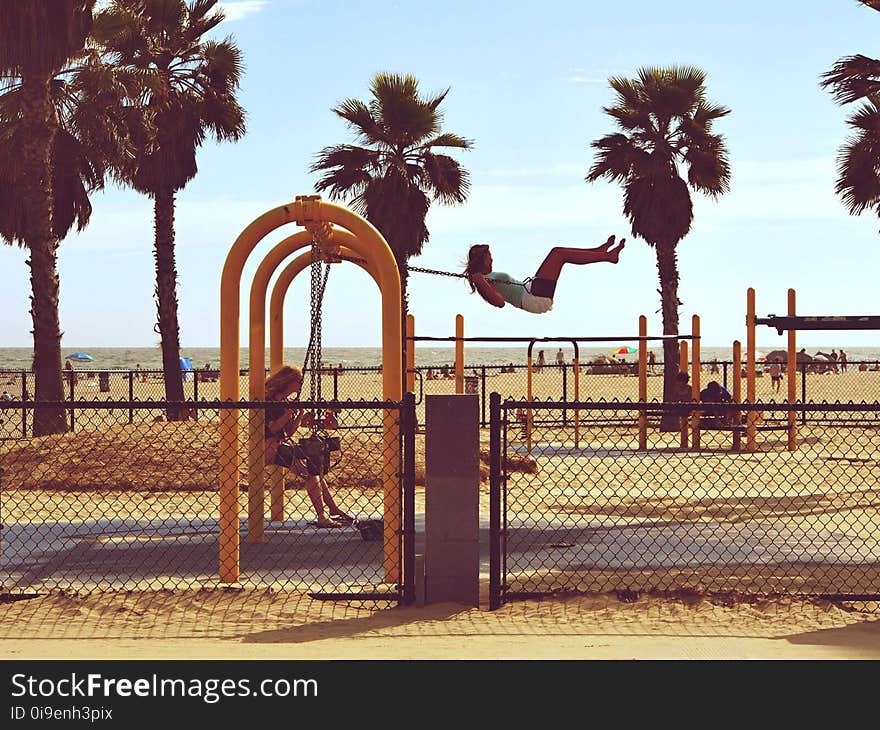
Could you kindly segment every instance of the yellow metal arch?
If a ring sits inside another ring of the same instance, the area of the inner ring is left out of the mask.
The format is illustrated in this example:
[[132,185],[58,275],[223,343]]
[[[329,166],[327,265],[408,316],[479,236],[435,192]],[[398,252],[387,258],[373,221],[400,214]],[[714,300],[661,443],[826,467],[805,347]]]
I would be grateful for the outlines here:
[[[305,238],[310,242],[315,234],[321,239],[344,238],[348,248],[368,262],[368,269],[380,287],[382,306],[383,398],[398,401],[402,398],[401,311],[400,277],[393,254],[381,234],[366,220],[344,207],[322,201],[319,196],[298,196],[294,202],[268,211],[250,223],[238,237],[227,255],[221,278],[220,327],[220,396],[222,400],[234,402],[239,400],[240,337],[239,316],[241,278],[248,256],[266,235],[285,224],[294,223],[308,229],[285,240],[296,249]],[[219,553],[220,582],[233,583],[238,582],[240,549],[239,536],[238,479],[240,439],[238,408],[221,408],[220,418]],[[385,571],[387,581],[398,581],[397,510],[389,508],[399,474],[398,423],[395,413],[386,411],[383,422],[385,505]],[[257,327],[262,343],[257,349],[251,347],[250,375],[259,371],[260,388],[264,387],[265,316]],[[280,251],[267,257],[279,257],[275,265],[267,264],[259,275],[265,282],[261,301],[257,287],[251,287],[251,306],[256,298],[262,302],[262,310],[265,315],[265,294],[268,278],[284,257]],[[333,224],[345,230],[336,233]],[[341,236],[346,230],[352,238]]]

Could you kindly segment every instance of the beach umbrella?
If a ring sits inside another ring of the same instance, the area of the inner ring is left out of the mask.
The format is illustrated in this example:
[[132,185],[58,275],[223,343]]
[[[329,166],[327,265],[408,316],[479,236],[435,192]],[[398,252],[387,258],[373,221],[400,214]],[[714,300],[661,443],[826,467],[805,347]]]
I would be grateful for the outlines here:
[[76,352],[66,356],[66,359],[75,361],[84,362],[90,362],[95,361],[93,357],[87,353],[83,352]]
[[621,346],[612,351],[611,355],[620,355],[633,354],[637,352],[636,348],[628,346]]

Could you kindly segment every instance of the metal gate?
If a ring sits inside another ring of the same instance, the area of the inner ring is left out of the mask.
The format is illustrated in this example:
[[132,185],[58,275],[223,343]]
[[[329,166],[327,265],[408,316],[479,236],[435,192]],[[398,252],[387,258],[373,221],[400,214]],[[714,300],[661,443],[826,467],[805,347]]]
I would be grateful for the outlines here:
[[[639,413],[659,414],[665,408],[680,409],[682,404],[504,401],[494,392],[490,399],[490,604],[493,609],[512,598],[561,593],[616,593],[620,595],[687,593],[745,596],[796,595],[851,601],[876,601],[880,596],[880,404],[776,404],[719,406],[718,426],[704,425],[696,448],[679,433],[660,432],[659,422],[648,421],[647,448],[639,449]],[[749,452],[724,410],[756,412],[755,447]],[[796,449],[790,450],[786,425],[791,411],[812,416],[798,429]],[[526,439],[523,414],[531,428]]]

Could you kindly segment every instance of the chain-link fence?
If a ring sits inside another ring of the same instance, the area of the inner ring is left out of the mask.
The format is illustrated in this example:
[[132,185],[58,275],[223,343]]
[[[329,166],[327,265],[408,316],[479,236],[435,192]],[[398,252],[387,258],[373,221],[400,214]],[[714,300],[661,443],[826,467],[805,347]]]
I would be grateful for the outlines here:
[[[712,405],[714,413],[704,411],[699,423],[699,445],[693,444],[694,406],[690,404],[596,403],[565,404],[506,400],[497,398],[492,421],[491,535],[493,560],[490,589],[494,607],[510,597],[566,592],[604,593],[692,592],[702,594],[767,595],[790,594],[877,601],[880,590],[880,404]],[[673,430],[661,430],[658,415],[664,410],[673,414]],[[639,431],[640,414],[645,414],[643,430]]]
[[[571,362],[533,367],[531,382],[532,396],[539,400],[570,402],[577,400],[634,401],[638,399],[637,363],[613,361],[606,358],[601,361],[580,363],[577,373]],[[159,370],[78,370],[64,372],[69,429],[78,430],[77,401],[114,401],[122,403],[113,417],[119,422],[135,423],[140,411],[128,404],[165,400],[163,373]],[[876,361],[856,361],[840,364],[818,362],[798,364],[796,399],[800,403],[847,402],[871,402],[880,400],[880,364]],[[528,378],[526,365],[511,363],[507,365],[485,365],[465,367],[463,391],[481,396],[480,424],[488,427],[488,393],[497,391],[505,398],[527,398]],[[383,398],[382,367],[325,366],[320,372],[322,398],[329,400],[366,400]],[[415,388],[419,423],[424,423],[424,396],[455,393],[455,365],[451,362],[442,366],[416,366]],[[196,401],[211,401],[219,398],[219,371],[210,369],[184,371],[184,398]],[[33,391],[33,374],[22,370],[0,370],[0,387],[17,400],[29,400]],[[787,396],[786,380],[774,381],[762,362],[756,370],[756,400],[783,402]],[[6,408],[0,420],[0,439],[28,438],[32,427],[25,411],[15,413]],[[701,367],[703,383],[714,379],[729,390],[733,389],[734,367],[731,361],[710,361]],[[648,401],[660,402],[663,398],[663,363],[659,362],[648,368]],[[248,371],[240,372],[240,393],[248,393]],[[799,419],[821,418],[821,412],[801,411]]]
[[[238,502],[232,506],[240,537],[240,584],[245,587],[268,587],[362,600],[413,600],[412,576],[403,572],[413,566],[414,504],[413,409],[411,397],[403,403],[376,401],[300,403],[322,425],[312,431],[326,438],[329,469],[322,500],[331,517],[335,507],[339,517],[332,528],[316,526],[316,508],[305,486],[309,475],[301,469],[262,468],[262,448],[248,436],[250,413],[264,414],[266,403],[238,402],[239,447],[221,448],[221,409],[229,406],[216,401],[178,403],[125,401],[78,401],[53,404],[13,401],[4,403],[3,415],[20,412],[31,423],[35,408],[72,408],[77,429],[68,433],[0,442],[0,585],[11,594],[60,589],[79,591],[196,588],[218,585],[218,532],[223,518],[219,476],[231,458],[238,473]],[[263,536],[253,539],[253,485],[249,485],[250,450],[257,449],[265,488]],[[185,420],[167,421],[164,416],[169,405],[182,409]]]

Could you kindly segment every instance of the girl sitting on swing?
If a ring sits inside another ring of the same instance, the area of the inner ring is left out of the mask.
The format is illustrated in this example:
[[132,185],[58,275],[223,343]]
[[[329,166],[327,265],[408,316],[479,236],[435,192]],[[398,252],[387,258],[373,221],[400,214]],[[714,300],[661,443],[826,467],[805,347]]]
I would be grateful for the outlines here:
[[475,244],[469,250],[467,263],[464,273],[470,284],[472,292],[476,291],[486,302],[500,308],[508,304],[532,313],[545,313],[551,309],[557,281],[563,264],[589,264],[599,262],[617,263],[620,251],[624,248],[625,239],[615,246],[615,236],[611,234],[605,243],[595,248],[553,247],[533,276],[523,281],[516,280],[507,274],[493,271],[493,260],[488,244]]

